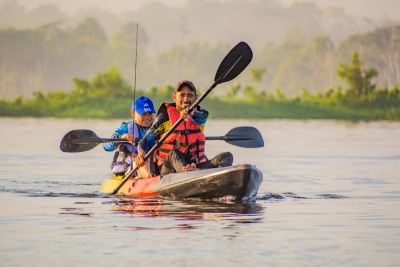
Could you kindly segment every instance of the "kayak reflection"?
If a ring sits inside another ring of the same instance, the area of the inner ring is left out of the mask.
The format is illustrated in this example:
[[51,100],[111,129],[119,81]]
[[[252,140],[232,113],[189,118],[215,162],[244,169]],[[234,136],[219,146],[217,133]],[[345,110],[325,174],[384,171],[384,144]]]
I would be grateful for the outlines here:
[[138,216],[165,217],[172,217],[178,220],[218,220],[233,219],[239,223],[257,223],[263,220],[265,207],[256,203],[238,203],[232,202],[200,201],[189,200],[179,201],[174,201],[157,198],[120,198],[112,201],[111,203],[113,211],[132,214]]

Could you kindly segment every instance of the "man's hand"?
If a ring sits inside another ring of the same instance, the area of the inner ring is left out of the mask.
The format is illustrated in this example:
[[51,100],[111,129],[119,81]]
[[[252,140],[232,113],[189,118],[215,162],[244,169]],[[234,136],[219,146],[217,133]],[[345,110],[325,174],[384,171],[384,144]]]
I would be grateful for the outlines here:
[[189,108],[186,108],[184,109],[180,112],[181,118],[185,120],[186,122],[189,118],[190,119],[194,112],[194,109],[189,115]]
[[135,136],[130,134],[124,134],[120,137],[123,139],[127,139],[130,144],[134,145],[135,141]]
[[141,167],[145,165],[144,157],[146,153],[144,150],[140,150],[138,153],[138,156],[134,159],[137,167]]

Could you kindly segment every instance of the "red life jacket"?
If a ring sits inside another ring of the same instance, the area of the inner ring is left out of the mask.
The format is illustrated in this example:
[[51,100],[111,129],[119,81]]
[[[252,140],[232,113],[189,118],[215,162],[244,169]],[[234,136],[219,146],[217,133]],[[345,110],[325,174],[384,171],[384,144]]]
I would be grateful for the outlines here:
[[[158,166],[162,165],[166,158],[169,152],[174,149],[178,149],[186,155],[187,160],[191,161],[187,163],[193,163],[197,164],[201,163],[206,162],[207,159],[205,155],[205,137],[204,133],[200,130],[199,125],[195,123],[191,118],[186,121],[181,122],[175,130],[168,136],[164,142],[155,152],[157,163]],[[165,107],[166,106],[171,126],[175,124],[180,118],[180,112],[176,108],[169,103],[164,103]],[[165,134],[165,133],[160,136],[161,139]]]

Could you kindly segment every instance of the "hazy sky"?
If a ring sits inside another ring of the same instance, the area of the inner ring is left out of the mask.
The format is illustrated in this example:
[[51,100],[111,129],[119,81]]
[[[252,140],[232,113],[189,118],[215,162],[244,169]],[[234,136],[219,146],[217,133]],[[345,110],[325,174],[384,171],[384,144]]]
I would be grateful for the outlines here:
[[[312,1],[316,3],[321,7],[332,6],[342,7],[349,14],[362,16],[385,17],[396,20],[400,20],[400,0],[275,0],[276,2],[280,2],[285,5],[289,5],[295,2],[308,2]],[[151,1],[151,0],[82,0],[18,0],[16,1],[30,9],[46,3],[53,3],[59,5],[63,11],[69,14],[73,13],[81,8],[97,6],[95,7],[103,8],[118,13],[132,9],[136,9],[142,5]],[[187,0],[156,0],[170,6],[179,6],[184,4]],[[210,1],[232,1],[230,0],[207,0]],[[10,0],[0,0],[1,4]],[[244,1],[263,1],[261,0],[241,0]]]

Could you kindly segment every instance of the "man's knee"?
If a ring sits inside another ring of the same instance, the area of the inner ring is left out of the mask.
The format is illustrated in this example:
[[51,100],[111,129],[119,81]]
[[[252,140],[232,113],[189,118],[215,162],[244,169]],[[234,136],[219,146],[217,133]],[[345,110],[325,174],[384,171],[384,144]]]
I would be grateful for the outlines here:
[[187,163],[184,158],[184,156],[182,152],[176,149],[174,149],[169,152],[166,160],[164,163],[165,166],[173,172],[183,172]]
[[222,153],[221,153],[214,158],[213,162],[212,162],[215,167],[223,167],[232,166],[233,162],[233,154],[230,152],[224,152]]
[[230,152],[225,152],[223,157],[222,164],[224,165],[220,167],[231,166],[232,166],[233,162],[233,154]]

